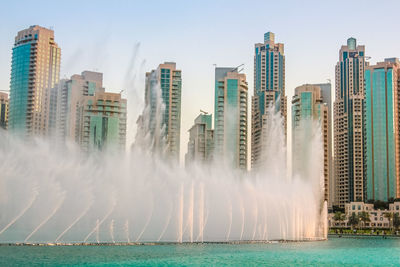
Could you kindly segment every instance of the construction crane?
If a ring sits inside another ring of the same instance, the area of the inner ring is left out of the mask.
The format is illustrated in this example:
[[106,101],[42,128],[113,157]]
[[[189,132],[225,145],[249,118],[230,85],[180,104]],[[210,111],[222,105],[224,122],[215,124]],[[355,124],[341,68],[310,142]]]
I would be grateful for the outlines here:
[[244,66],[244,62],[243,64],[241,64],[235,68],[231,70],[233,71],[237,70],[239,72],[243,71],[244,68],[241,68],[239,71],[238,69],[243,66]]
[[208,115],[208,112],[204,111],[200,109],[200,113],[205,114],[203,115]]

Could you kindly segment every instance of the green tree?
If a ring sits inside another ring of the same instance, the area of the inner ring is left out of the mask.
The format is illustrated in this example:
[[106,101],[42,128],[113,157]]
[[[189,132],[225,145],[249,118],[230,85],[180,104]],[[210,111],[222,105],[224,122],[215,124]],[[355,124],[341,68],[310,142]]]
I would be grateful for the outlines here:
[[364,211],[363,210],[360,214],[359,212],[358,218],[359,216],[359,220],[363,222],[363,224],[364,226],[366,222],[370,222],[370,214],[368,212]]
[[353,212],[348,218],[348,223],[349,225],[350,223],[352,230],[354,226],[358,225],[359,221],[359,219],[357,215]]
[[380,200],[376,200],[374,203],[374,209],[377,209],[384,210],[389,208],[389,206],[388,202],[385,202]]
[[393,226],[394,214],[395,213],[389,212],[385,212],[384,215],[384,217],[388,219],[389,223],[389,227],[392,231]]
[[399,213],[394,213],[393,218],[393,226],[396,230],[397,229],[400,227],[400,217]]
[[334,214],[333,218],[337,223],[338,221],[341,227],[341,224],[346,218],[345,214],[339,211],[338,211]]

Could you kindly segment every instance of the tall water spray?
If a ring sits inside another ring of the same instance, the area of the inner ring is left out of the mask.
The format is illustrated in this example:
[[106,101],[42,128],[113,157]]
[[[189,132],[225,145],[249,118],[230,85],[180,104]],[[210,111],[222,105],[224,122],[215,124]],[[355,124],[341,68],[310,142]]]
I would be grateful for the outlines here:
[[[323,161],[321,137],[316,133],[309,141],[311,149],[308,154],[303,156],[307,158],[303,167],[306,171],[307,177],[297,174],[293,175],[287,171],[286,150],[281,116],[272,112],[265,131],[262,166],[256,171],[246,172],[235,170],[221,161],[206,165],[200,162],[185,169],[164,159],[163,126],[160,122],[162,105],[159,92],[156,96],[159,107],[157,114],[150,114],[150,108],[145,106],[140,118],[135,143],[126,153],[110,154],[83,155],[76,149],[64,147],[62,151],[55,150],[48,142],[41,140],[22,142],[1,131],[0,139],[0,242],[92,242],[185,242],[257,240],[313,240],[326,238],[326,205],[323,201]],[[156,126],[149,126],[150,117],[156,118]]]

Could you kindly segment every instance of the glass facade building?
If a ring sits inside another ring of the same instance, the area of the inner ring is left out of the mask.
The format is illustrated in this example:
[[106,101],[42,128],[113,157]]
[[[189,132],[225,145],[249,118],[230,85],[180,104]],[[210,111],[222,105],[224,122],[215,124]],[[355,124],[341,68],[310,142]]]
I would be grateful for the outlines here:
[[271,31],[264,34],[264,43],[259,43],[255,44],[254,64],[254,95],[252,99],[252,145],[251,143],[252,153],[251,158],[252,168],[257,167],[260,163],[263,144],[263,129],[268,122],[267,121],[269,108],[271,105],[275,105],[275,112],[280,112],[284,118],[284,131],[286,135],[287,118],[286,120],[287,112],[286,113],[287,104],[287,100],[285,92],[285,64],[284,45],[281,43],[275,43],[275,36]]
[[366,134],[365,139],[366,163],[366,199],[386,201],[399,197],[399,166],[400,162],[399,157],[399,146],[400,146],[398,134],[399,120],[399,76],[400,64],[398,59],[389,59],[372,66],[368,66],[365,71],[365,130]]
[[58,82],[59,78],[61,50],[54,41],[54,31],[35,25],[18,33],[15,39],[12,55],[10,94],[9,123],[9,129],[23,136],[32,135],[47,135],[49,130],[50,117],[50,102],[51,98],[50,89]]
[[215,153],[216,157],[227,161],[231,166],[242,169],[247,170],[247,137],[248,131],[247,127],[248,108],[247,104],[248,98],[248,88],[245,74],[239,73],[237,68],[215,68],[215,115],[214,119],[215,137]]
[[101,150],[114,151],[120,151],[125,149],[126,139],[126,117],[127,103],[126,99],[121,98],[121,94],[115,93],[108,93],[103,90],[105,89],[98,89],[92,94],[90,91],[88,96],[83,96],[77,105],[76,136],[76,142],[79,144],[83,151],[92,152]]
[[160,149],[163,151],[163,145],[166,144],[169,158],[179,160],[180,152],[180,139],[181,117],[181,97],[182,83],[181,70],[176,70],[176,63],[172,62],[165,62],[164,64],[160,64],[157,69],[153,70],[150,72],[146,73],[145,88],[145,104],[148,110],[148,121],[145,122],[145,128],[148,128],[154,142],[154,149]]

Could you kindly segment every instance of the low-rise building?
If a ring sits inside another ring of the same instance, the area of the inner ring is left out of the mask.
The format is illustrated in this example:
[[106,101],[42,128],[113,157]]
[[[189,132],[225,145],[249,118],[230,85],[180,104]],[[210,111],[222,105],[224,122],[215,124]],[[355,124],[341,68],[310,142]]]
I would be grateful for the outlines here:
[[369,213],[369,222],[366,221],[365,223],[360,220],[360,226],[367,228],[385,228],[389,229],[391,227],[391,223],[389,217],[385,214],[390,213],[400,213],[400,202],[396,202],[389,204],[389,209],[383,209],[385,210],[378,209],[374,209],[374,204],[367,203],[361,202],[352,202],[345,204],[344,220],[338,221],[334,219],[335,214],[331,212],[328,216],[328,225],[335,228],[340,227],[346,228],[351,227],[349,220],[353,213],[358,216],[363,212]]
[[8,95],[9,94],[0,92],[0,128],[6,129],[7,128],[8,118],[8,112],[9,100]]

